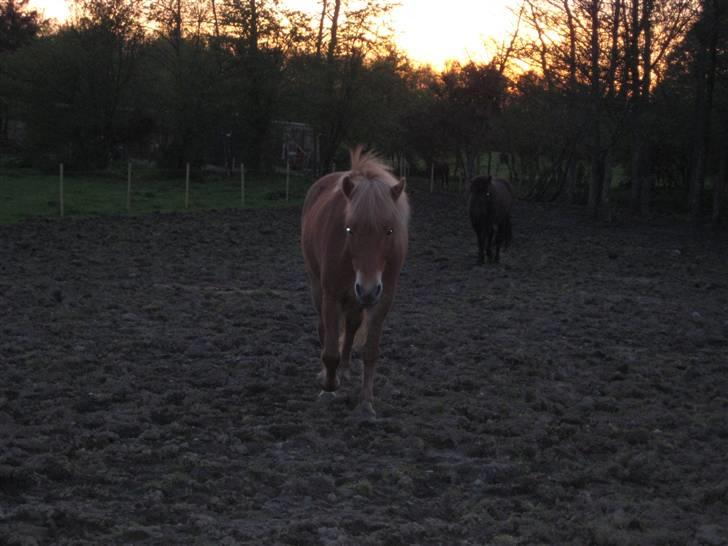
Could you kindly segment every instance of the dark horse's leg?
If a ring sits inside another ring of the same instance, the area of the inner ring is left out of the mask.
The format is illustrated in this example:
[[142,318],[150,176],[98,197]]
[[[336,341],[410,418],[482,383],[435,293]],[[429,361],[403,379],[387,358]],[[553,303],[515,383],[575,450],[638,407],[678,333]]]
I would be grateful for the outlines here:
[[326,391],[335,391],[338,387],[340,382],[336,372],[340,362],[339,343],[339,313],[337,300],[328,295],[324,294],[322,304],[322,310],[320,326],[320,332],[323,325],[323,344],[321,356],[322,364],[322,369],[319,375],[320,383],[321,387]]
[[482,265],[484,262],[484,250],[486,234],[482,224],[473,224],[474,230],[476,234],[478,246],[478,253],[477,264]]
[[494,262],[498,263],[500,259],[500,249],[504,236],[505,223],[501,223],[497,225],[495,237],[495,253]]
[[[491,249],[493,240],[494,230],[491,224],[486,227],[487,239],[487,246],[486,251],[489,263],[493,263],[493,254]],[[496,260],[497,262],[497,257]]]

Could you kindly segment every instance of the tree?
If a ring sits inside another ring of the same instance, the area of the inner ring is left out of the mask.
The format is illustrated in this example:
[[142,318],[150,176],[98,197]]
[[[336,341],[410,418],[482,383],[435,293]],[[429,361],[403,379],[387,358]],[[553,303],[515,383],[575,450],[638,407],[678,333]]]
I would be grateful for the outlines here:
[[[628,142],[623,159],[631,164],[632,206],[644,213],[649,209],[654,164],[650,159],[651,140],[650,111],[654,89],[665,69],[667,60],[691,21],[693,0],[525,0],[527,20],[536,36],[525,52],[524,59],[540,69],[549,93],[562,96],[567,123],[578,138],[567,146],[579,150],[579,142],[589,143],[582,152],[590,165],[590,178],[587,204],[592,215],[609,216],[609,196],[611,184],[611,164],[616,160],[623,142]],[[631,136],[628,141],[622,137],[625,133]]]
[[30,43],[30,41],[38,35],[43,25],[43,23],[37,11],[29,9],[29,0],[5,0],[0,6],[0,53],[8,51],[14,51]]
[[24,116],[27,122],[29,143],[33,148],[79,165],[106,166],[125,139],[126,127],[133,112],[132,92],[144,41],[144,33],[140,23],[141,4],[130,0],[91,0],[78,3],[79,15],[73,23],[21,50],[12,59],[10,79],[17,96],[21,97]]
[[387,55],[391,49],[392,39],[392,31],[389,24],[380,24],[397,4],[380,0],[366,0],[356,5],[345,0],[333,0],[325,66],[324,88],[319,88],[319,118],[316,124],[323,135],[322,163],[327,169],[334,160],[341,144],[347,139],[351,127],[350,118],[356,103],[363,96],[361,79],[366,62]]
[[[27,45],[40,33],[43,23],[37,11],[28,9],[29,0],[19,0],[16,4],[15,0],[7,0],[0,4],[0,55],[15,51],[22,47]],[[0,96],[0,138],[3,140],[7,139],[8,127],[12,96]],[[4,69],[0,61],[0,77],[3,76]]]
[[477,174],[478,167],[477,162],[481,154],[488,149],[492,142],[494,122],[501,110],[504,100],[508,81],[495,64],[482,65],[471,62],[464,66],[453,64],[441,76],[434,89],[436,100],[435,113],[440,122],[440,128],[445,140],[449,143],[462,165],[465,177],[469,178]]
[[[719,42],[726,40],[726,16],[728,8],[724,0],[701,0],[701,16],[694,29],[696,41],[694,72],[696,82],[694,139],[689,196],[691,218],[697,222],[702,213],[702,200],[710,146],[711,122],[717,66]],[[720,202],[720,189],[718,189],[714,207],[719,218]]]

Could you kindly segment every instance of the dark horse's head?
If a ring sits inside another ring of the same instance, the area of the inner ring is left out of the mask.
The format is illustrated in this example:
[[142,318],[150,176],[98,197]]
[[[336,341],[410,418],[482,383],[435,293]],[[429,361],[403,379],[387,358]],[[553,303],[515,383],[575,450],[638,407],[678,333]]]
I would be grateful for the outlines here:
[[489,213],[493,203],[492,188],[492,177],[489,175],[480,175],[471,179],[470,184],[469,206],[471,215],[485,215]]
[[490,188],[492,177],[489,175],[481,175],[475,177],[471,179],[470,184],[470,193],[483,199],[490,197]]

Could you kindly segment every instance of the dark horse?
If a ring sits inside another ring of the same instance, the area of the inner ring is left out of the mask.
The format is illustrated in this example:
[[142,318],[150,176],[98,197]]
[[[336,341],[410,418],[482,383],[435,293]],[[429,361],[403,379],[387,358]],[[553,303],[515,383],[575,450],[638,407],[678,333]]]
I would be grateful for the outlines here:
[[404,179],[398,181],[374,154],[364,154],[359,147],[351,152],[351,167],[349,171],[331,173],[318,180],[309,190],[303,206],[301,244],[314,302],[319,317],[318,332],[322,349],[319,379],[322,390],[333,392],[340,386],[339,371],[347,377],[352,347],[363,342],[363,368],[361,412],[373,416],[373,376],[379,352],[379,344],[384,320],[392,304],[402,266],[407,252],[409,208]]
[[[513,191],[508,181],[489,176],[477,176],[470,180],[469,211],[472,226],[477,236],[478,244],[478,264],[484,264],[484,246],[489,262],[499,262],[501,243],[506,249],[512,238],[512,231],[510,214],[513,202]],[[491,249],[492,241],[495,234],[495,257]]]

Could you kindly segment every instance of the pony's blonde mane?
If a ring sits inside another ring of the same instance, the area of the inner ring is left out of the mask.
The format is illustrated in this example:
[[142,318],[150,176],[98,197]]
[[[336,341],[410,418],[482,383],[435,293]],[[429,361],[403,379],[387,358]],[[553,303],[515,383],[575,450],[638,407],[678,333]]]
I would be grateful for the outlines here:
[[399,181],[392,173],[390,167],[380,159],[377,153],[372,151],[364,152],[362,145],[350,150],[350,155],[351,167],[349,172],[351,176],[355,176],[359,175],[371,179],[377,179],[387,183],[391,186],[396,185]]
[[409,217],[409,204],[405,191],[400,195],[396,202],[391,198],[391,188],[397,185],[399,181],[392,173],[390,167],[380,159],[376,153],[372,152],[364,153],[362,145],[350,150],[351,164],[350,170],[343,175],[342,180],[348,176],[355,184],[355,189],[349,206],[348,215],[359,219],[372,226],[381,224],[383,220],[395,223],[392,227],[399,232],[408,225]]

